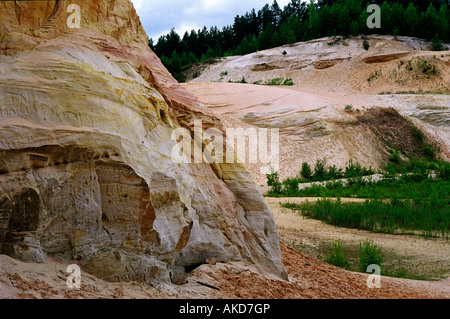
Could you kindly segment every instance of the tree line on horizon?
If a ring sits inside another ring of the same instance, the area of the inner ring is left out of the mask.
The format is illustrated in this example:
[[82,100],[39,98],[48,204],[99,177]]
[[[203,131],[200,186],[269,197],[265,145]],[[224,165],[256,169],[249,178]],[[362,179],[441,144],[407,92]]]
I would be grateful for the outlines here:
[[[242,55],[283,45],[330,36],[352,36],[374,34],[411,36],[441,42],[450,42],[450,10],[448,4],[449,0],[385,0],[381,1],[367,0],[320,0],[308,3],[301,0],[292,0],[282,9],[275,0],[271,5],[267,4],[258,11],[254,9],[242,15],[236,15],[233,25],[226,26],[220,29],[215,26],[185,33],[181,38],[174,28],[166,35],[161,36],[155,44],[153,39],[149,39],[149,46],[160,58],[162,62],[178,81],[184,81],[183,70],[196,63],[210,61],[216,58],[235,55]],[[366,7],[372,3],[380,4],[381,14],[381,29],[368,29],[367,24],[367,19],[371,13],[367,13]]]

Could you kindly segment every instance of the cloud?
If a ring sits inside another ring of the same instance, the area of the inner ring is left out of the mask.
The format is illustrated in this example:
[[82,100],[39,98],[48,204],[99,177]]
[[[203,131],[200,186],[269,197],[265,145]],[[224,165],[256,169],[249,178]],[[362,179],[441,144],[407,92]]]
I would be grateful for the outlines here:
[[142,10],[142,5],[144,0],[132,0],[133,3],[135,8],[138,12],[141,10]]
[[[182,0],[131,0],[134,5],[148,36],[156,41],[160,36],[169,32],[173,27],[182,36],[185,31],[197,30],[205,26],[209,27],[214,26],[221,28],[227,25],[232,25],[234,21],[234,16],[244,14],[254,8],[257,10],[261,9],[266,3],[272,4],[273,0],[194,0],[190,1]],[[278,4],[283,8],[291,0],[277,0]]]

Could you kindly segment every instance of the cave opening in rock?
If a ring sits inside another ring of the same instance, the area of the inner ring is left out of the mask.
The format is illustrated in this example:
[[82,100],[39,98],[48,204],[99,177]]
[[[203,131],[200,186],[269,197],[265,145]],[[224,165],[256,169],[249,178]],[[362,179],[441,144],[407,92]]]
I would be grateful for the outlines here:
[[40,201],[39,196],[35,190],[29,188],[16,195],[10,200],[6,198],[2,199],[0,203],[0,212],[4,227],[7,224],[6,228],[3,228],[0,236],[1,244],[0,252],[7,255],[13,254],[13,249],[12,245],[20,243],[25,236],[26,232],[36,231],[38,226]]
[[205,263],[193,263],[195,264],[191,264],[184,267],[186,273],[190,273],[194,271],[196,269],[204,264]]
[[21,232],[34,231],[38,228],[39,214],[39,202],[40,204],[39,196],[35,190],[31,189],[26,189],[17,195],[13,198],[11,219],[10,217],[8,228],[11,231]]

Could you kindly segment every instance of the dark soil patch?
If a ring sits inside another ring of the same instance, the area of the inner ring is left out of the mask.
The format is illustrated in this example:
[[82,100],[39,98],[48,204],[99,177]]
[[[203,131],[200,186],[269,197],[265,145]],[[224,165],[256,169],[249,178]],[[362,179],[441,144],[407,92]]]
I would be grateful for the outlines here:
[[423,151],[425,144],[433,144],[429,139],[429,138],[410,122],[399,114],[394,108],[377,108],[379,107],[370,109],[358,116],[359,123],[368,126],[370,129],[388,149],[395,149],[411,157],[415,157],[422,158],[427,156]]

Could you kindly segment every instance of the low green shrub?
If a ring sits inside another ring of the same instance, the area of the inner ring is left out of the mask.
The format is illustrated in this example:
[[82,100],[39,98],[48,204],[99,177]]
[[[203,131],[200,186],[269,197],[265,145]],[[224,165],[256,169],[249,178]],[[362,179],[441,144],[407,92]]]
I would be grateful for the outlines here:
[[366,51],[369,50],[370,46],[369,42],[366,40],[364,40],[363,43],[363,47]]
[[275,78],[270,80],[269,79],[266,83],[265,81],[265,85],[272,86],[278,86],[282,85],[283,81],[283,79],[281,78]]
[[450,180],[450,163],[448,162],[438,161],[436,169],[437,176],[443,180],[447,180],[446,181]]
[[443,44],[443,42],[439,37],[437,33],[434,38],[432,40],[431,45],[430,47],[432,51],[442,51],[446,49]]
[[310,166],[307,162],[303,162],[302,165],[302,167],[300,173],[301,177],[306,181],[310,181],[312,178],[312,171]]
[[333,242],[333,250],[328,256],[325,260],[328,263],[332,265],[346,269],[350,269],[350,265],[347,257],[343,254],[342,249],[342,245],[340,240],[337,240]]
[[282,183],[283,188],[282,189],[282,193],[286,196],[295,196],[299,189],[299,186],[300,180],[296,178],[286,178]]
[[371,240],[367,240],[359,243],[359,270],[362,272],[366,272],[368,266],[373,264],[377,265],[381,267],[383,260],[383,256],[380,247]]
[[391,154],[389,158],[389,161],[396,163],[399,163],[401,159],[400,156],[399,152],[397,150],[393,150],[392,152],[391,150]]
[[282,85],[287,86],[293,86],[294,84],[293,80],[290,78],[286,78],[288,79],[285,79]]
[[326,159],[318,159],[316,162],[314,170],[314,174],[313,179],[316,181],[323,181],[327,178],[326,163]]

